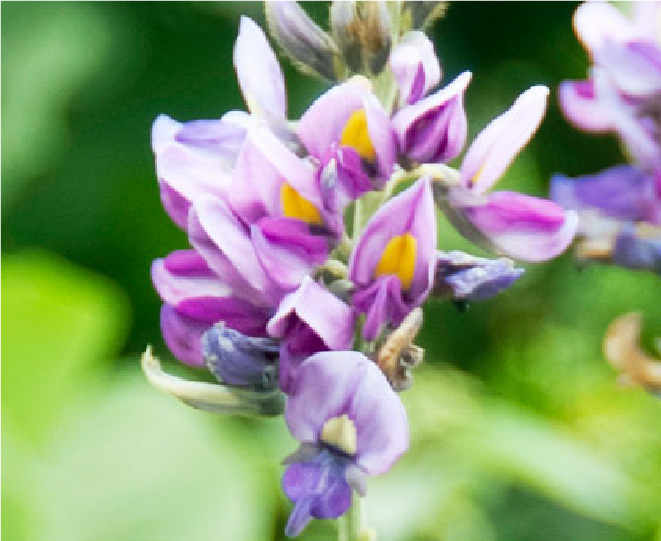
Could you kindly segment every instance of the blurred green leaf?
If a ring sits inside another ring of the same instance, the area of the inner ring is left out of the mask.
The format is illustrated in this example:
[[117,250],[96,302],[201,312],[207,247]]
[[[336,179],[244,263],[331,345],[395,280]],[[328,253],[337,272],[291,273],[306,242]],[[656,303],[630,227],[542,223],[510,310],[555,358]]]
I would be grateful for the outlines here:
[[[48,441],[45,458],[15,461],[16,454],[12,452],[12,468],[4,468],[9,481],[6,510],[22,510],[24,521],[3,513],[3,529],[8,540],[54,539],[62,541],[115,540],[208,540],[223,539],[242,540],[267,539],[272,528],[274,480],[273,457],[258,457],[229,420],[210,422],[213,417],[184,407],[173,399],[151,388],[138,371],[136,358],[136,371],[91,394],[79,396],[68,415]],[[3,434],[4,443],[14,450],[15,438]]]
[[37,449],[53,429],[53,425],[64,407],[86,389],[92,379],[103,367],[102,363],[119,352],[128,328],[128,302],[122,291],[110,280],[79,268],[46,252],[30,251],[2,257],[2,382],[3,429],[8,426]]
[[77,89],[99,70],[106,59],[111,38],[107,22],[92,3],[59,3],[56,7],[46,4],[35,4],[30,7],[8,4],[3,7],[2,91],[2,209],[6,209],[22,185],[34,175],[42,172],[54,158],[67,147],[69,136],[66,121],[66,107]]

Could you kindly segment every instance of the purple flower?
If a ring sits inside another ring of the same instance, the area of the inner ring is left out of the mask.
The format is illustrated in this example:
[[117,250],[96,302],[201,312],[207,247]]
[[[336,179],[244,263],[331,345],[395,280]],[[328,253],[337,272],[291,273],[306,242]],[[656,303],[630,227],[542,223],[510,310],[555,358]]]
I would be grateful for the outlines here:
[[341,212],[327,208],[318,181],[318,168],[313,165],[309,159],[300,158],[266,127],[258,126],[251,129],[239,154],[232,176],[232,189],[228,196],[228,201],[233,210],[247,223],[253,223],[266,216],[289,218],[300,221],[314,227],[321,233],[324,228],[338,237],[343,228]]
[[523,93],[508,111],[495,119],[478,135],[469,148],[464,158],[459,179],[451,184],[436,183],[435,190],[437,201],[455,227],[470,240],[486,248],[495,250],[515,259],[526,261],[542,261],[555,257],[567,248],[574,236],[578,222],[576,213],[564,210],[557,204],[547,200],[512,192],[487,193],[509,166],[511,162],[537,129],[545,111],[548,88],[536,85]]
[[488,259],[475,257],[460,251],[443,252],[437,251],[435,281],[432,295],[437,298],[448,299],[458,301],[477,301],[491,298],[501,291],[511,286],[524,273],[524,269],[514,267],[513,261],[505,258],[495,259]]
[[433,44],[423,32],[415,30],[406,33],[390,53],[389,62],[390,67],[399,87],[399,99],[402,104],[413,104],[423,97],[440,82],[442,74],[440,65],[435,53]]
[[408,424],[405,410],[400,400],[376,365],[361,353],[348,351],[335,351],[316,354],[303,362],[299,370],[299,384],[287,402],[285,417],[290,432],[301,444],[301,448],[284,462],[288,465],[283,477],[283,487],[288,497],[294,501],[294,508],[285,530],[288,536],[296,536],[303,530],[311,518],[336,518],[342,515],[351,504],[353,487],[360,495],[365,493],[366,476],[381,474],[388,470],[408,447]]
[[559,88],[559,97],[561,108],[569,120],[584,130],[600,132],[613,131],[618,134],[638,163],[644,168],[653,169],[661,167],[661,42],[658,35],[658,29],[654,29],[660,11],[658,2],[633,2],[634,20],[630,21],[615,7],[604,2],[586,2],[575,11],[574,26],[577,34],[590,54],[593,64],[588,81],[564,81]]
[[467,121],[464,105],[464,95],[471,78],[471,72],[464,72],[450,84],[431,95],[403,108],[394,115],[392,121],[393,128],[396,134],[400,153],[418,162],[437,163],[446,162],[458,155],[464,146],[467,134]]
[[322,179],[324,171],[328,165],[337,169],[337,184],[353,199],[371,188],[379,187],[389,178],[396,160],[396,146],[388,115],[379,102],[369,89],[369,83],[364,78],[356,77],[340,85],[335,86],[318,98],[302,116],[297,127],[298,136],[310,155],[319,161]]
[[286,392],[291,392],[297,384],[297,370],[302,360],[314,353],[329,350],[343,350],[350,349],[353,342],[354,334],[355,314],[352,308],[307,276],[302,281],[299,288],[285,297],[280,304],[277,311],[269,321],[267,328],[269,335],[281,339],[279,373],[280,388]]
[[635,167],[622,165],[610,168],[596,175],[590,175],[572,179],[559,175],[552,176],[551,197],[564,207],[578,211],[581,217],[579,231],[578,256],[582,259],[609,261],[621,266],[634,269],[648,269],[661,274],[661,171],[652,176]]
[[383,205],[372,217],[361,234],[349,261],[349,277],[356,286],[356,292],[353,297],[353,305],[358,311],[366,314],[363,335],[367,340],[374,340],[387,324],[398,325],[410,311],[425,300],[433,284],[436,242],[436,219],[430,182],[429,178],[422,178],[412,186]]

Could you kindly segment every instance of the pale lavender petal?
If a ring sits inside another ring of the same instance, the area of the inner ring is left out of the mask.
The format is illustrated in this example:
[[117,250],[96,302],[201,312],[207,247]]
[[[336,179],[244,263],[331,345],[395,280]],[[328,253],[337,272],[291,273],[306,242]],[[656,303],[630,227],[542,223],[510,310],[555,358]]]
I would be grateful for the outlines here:
[[299,368],[299,383],[296,387],[296,392],[290,396],[286,406],[285,419],[289,429],[294,438],[301,442],[316,443],[321,435],[324,423],[331,418],[347,413],[353,395],[368,369],[367,364],[374,364],[361,353],[352,351],[319,352],[305,360]]
[[634,24],[642,35],[651,41],[655,40],[659,40],[659,21],[661,17],[661,2],[657,1],[637,1],[631,3]]
[[258,223],[251,226],[251,235],[256,255],[266,274],[280,287],[286,292],[290,292],[294,290],[300,285],[303,278],[311,273],[315,266],[319,266],[327,260],[329,253],[329,244],[326,238],[311,234],[309,226],[301,221],[289,218],[263,218]]
[[322,340],[326,347],[337,350],[350,348],[353,341],[353,334],[355,315],[352,309],[348,305],[306,275],[297,290],[284,298],[281,302],[277,311],[268,324],[267,330],[271,336],[281,338],[287,335],[295,321],[301,321],[315,333]]
[[653,97],[661,91],[661,46],[655,43],[646,41],[633,41],[625,43],[619,43],[608,41],[598,50],[594,52],[595,63],[606,69],[610,78],[619,90],[624,94],[631,97]]
[[232,289],[235,294],[250,300],[257,305],[267,305],[275,303],[280,299],[278,289],[265,273],[258,261],[248,230],[231,211],[223,201],[209,196],[199,198],[192,207],[189,219],[189,237],[193,246],[205,259],[207,263]]
[[492,121],[476,138],[470,146],[464,159],[461,170],[461,177],[464,185],[473,190],[477,194],[483,194],[500,178],[515,157],[530,139],[540,124],[544,115],[549,91],[546,86],[534,86],[529,89],[519,96],[510,109]]
[[433,279],[434,254],[436,249],[437,237],[436,218],[430,180],[424,176],[413,185],[387,202],[372,216],[362,233],[349,260],[349,278],[359,287],[367,287],[373,282],[375,270],[387,245],[393,237],[410,234],[416,239],[415,263],[413,281],[407,295],[409,299],[418,302],[429,292]]
[[581,4],[574,13],[573,21],[574,29],[588,51],[593,54],[601,48],[609,41],[622,43],[640,36],[640,32],[624,15],[619,9],[606,2],[598,2],[594,1]]
[[160,318],[162,335],[167,346],[174,356],[179,360],[183,362],[194,366],[203,367],[205,364],[201,349],[201,340],[204,333],[211,325],[201,321],[181,315],[172,307],[166,304],[162,306]]
[[356,463],[371,475],[384,473],[408,448],[408,423],[403,405],[376,364],[360,353],[351,351],[318,353],[304,361],[299,370],[299,383],[295,393],[290,396],[286,407],[285,418],[292,435],[301,442],[317,443],[325,422],[332,418],[346,414],[355,424],[357,436]]
[[363,106],[366,112],[367,125],[370,139],[375,150],[381,185],[388,179],[393,170],[397,157],[397,149],[395,136],[392,130],[390,118],[376,97],[370,93],[365,96],[363,100]]
[[471,72],[464,72],[451,83],[434,94],[423,99],[414,104],[404,108],[395,114],[392,120],[392,126],[396,134],[400,153],[405,155],[421,163],[445,162],[457,156],[465,144],[467,132],[467,120],[464,108],[464,94],[471,77]]
[[646,174],[632,166],[623,165],[610,168],[595,175],[587,175],[573,179],[560,175],[553,175],[551,182],[551,198],[565,208],[575,210],[582,210],[586,208],[595,208],[600,210],[609,217],[633,221],[647,221],[653,223],[661,223],[661,197],[657,194],[654,177]]
[[189,122],[182,125],[180,130],[174,135],[174,139],[178,142],[200,150],[205,150],[212,153],[221,160],[229,167],[233,166],[247,132],[253,123],[251,116],[243,111],[229,111],[219,120],[198,120]]
[[[161,114],[156,120],[152,128],[152,145],[156,160],[156,168],[162,200],[166,210],[176,224],[185,229],[187,222],[187,215],[192,201],[205,193],[223,197],[227,191],[231,180],[230,171],[233,161],[232,154],[238,138],[236,125],[229,125],[222,120],[216,121],[197,121],[193,123],[181,124]],[[206,133],[207,143],[201,144],[200,122],[204,122],[207,132],[213,132],[217,144],[209,143],[210,134]],[[197,131],[196,142],[191,142],[185,136]],[[182,133],[184,138],[180,140]]]
[[413,104],[423,97],[441,81],[441,67],[435,53],[433,44],[423,32],[417,31],[411,31],[406,33],[397,45],[390,53],[389,64],[394,76],[398,83],[401,103]]
[[602,132],[613,129],[613,123],[611,109],[606,102],[597,96],[594,81],[587,80],[585,81],[563,81],[558,88],[558,96],[560,107],[567,119],[585,131]]
[[[547,200],[510,192],[494,192],[480,201],[464,207],[457,213],[463,215],[464,223],[452,223],[470,240],[485,247],[489,247],[513,259],[532,262],[544,261],[555,257],[564,251],[572,241],[578,225],[578,217],[574,211],[565,211],[557,204]],[[451,212],[448,217],[453,220]]]
[[254,114],[276,119],[286,119],[286,99],[284,77],[276,57],[264,33],[256,23],[243,15],[240,20],[239,33],[235,43],[233,60],[240,87],[249,110]]

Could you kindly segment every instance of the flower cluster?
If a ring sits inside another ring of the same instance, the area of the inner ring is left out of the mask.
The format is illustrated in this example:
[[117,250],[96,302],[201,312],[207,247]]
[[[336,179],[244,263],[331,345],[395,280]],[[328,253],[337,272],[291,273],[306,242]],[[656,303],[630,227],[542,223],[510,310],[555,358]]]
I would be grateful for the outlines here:
[[581,216],[577,253],[580,259],[610,262],[632,269],[648,269],[661,275],[661,36],[658,22],[661,15],[661,2],[632,2],[633,20],[629,20],[614,6],[601,2],[587,2],[575,11],[574,26],[577,34],[589,53],[593,63],[587,81],[564,81],[559,88],[560,105],[567,118],[584,131],[602,133],[611,132],[617,135],[630,159],[630,164],[616,166],[594,175],[589,175],[573,180],[560,175],[553,176],[551,197],[563,207],[579,211]]
[[161,314],[162,335],[174,356],[191,366],[206,367],[219,383],[186,382],[165,374],[149,354],[143,363],[150,381],[196,407],[216,411],[276,414],[283,410],[288,428],[301,447],[286,460],[282,487],[294,504],[286,534],[296,536],[312,518],[338,518],[351,506],[353,492],[364,495],[367,477],[387,471],[408,448],[408,418],[397,393],[411,385],[410,369],[422,361],[423,351],[413,343],[422,322],[421,306],[428,297],[461,302],[486,299],[511,285],[524,272],[509,259],[487,259],[438,250],[436,210],[441,210],[467,239],[516,260],[541,261],[555,257],[571,243],[577,224],[576,214],[549,201],[511,192],[489,191],[539,126],[545,110],[548,89],[537,86],[523,93],[510,109],[490,123],[472,143],[458,172],[444,164],[462,152],[468,132],[463,97],[472,75],[467,72],[440,88],[441,68],[432,43],[420,29],[441,12],[435,3],[332,3],[331,35],[320,29],[295,2],[268,2],[267,15],[273,36],[300,67],[335,82],[297,121],[288,120],[284,77],[265,34],[252,20],[242,17],[234,51],[234,64],[248,112],[230,111],[219,119],[180,123],[161,115],[153,125],[152,141],[162,202],[173,222],[186,231],[191,247],[153,262],[151,279],[164,303]]

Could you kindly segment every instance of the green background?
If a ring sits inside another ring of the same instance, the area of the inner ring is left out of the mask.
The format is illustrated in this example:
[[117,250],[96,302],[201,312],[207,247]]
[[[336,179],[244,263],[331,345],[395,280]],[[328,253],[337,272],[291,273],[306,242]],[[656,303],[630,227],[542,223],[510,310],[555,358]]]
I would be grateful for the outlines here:
[[[9,540],[281,540],[290,505],[279,489],[280,460],[296,448],[282,421],[216,417],[189,409],[150,387],[139,370],[138,357],[148,343],[174,369],[157,325],[160,302],[149,281],[150,261],[186,245],[185,235],[169,221],[160,204],[149,139],[151,123],[160,112],[182,121],[218,117],[227,110],[244,108],[232,67],[232,49],[241,13],[265,22],[261,3],[2,3],[2,538]],[[369,481],[369,518],[383,539],[470,541],[661,540],[661,402],[640,390],[620,389],[600,350],[604,331],[612,318],[631,310],[643,311],[647,344],[661,328],[661,286],[656,276],[601,265],[578,270],[569,253],[553,262],[531,266],[514,288],[460,313],[452,304],[428,304],[420,343],[428,352],[413,388],[402,395],[410,416],[411,450],[387,475]],[[474,72],[466,101],[471,137],[529,86],[544,83],[552,89],[547,116],[538,134],[498,186],[545,196],[551,173],[586,174],[623,161],[615,138],[583,135],[567,124],[558,111],[555,88],[563,78],[584,78],[589,60],[571,31],[574,3],[493,3],[455,3],[431,32],[448,82],[465,69]],[[326,86],[295,72],[284,59],[290,118],[296,118]],[[438,242],[442,249],[463,248],[481,255],[441,221]],[[302,539],[334,538],[334,524],[323,520],[309,526]],[[326,3],[305,6],[321,25],[327,22]]]

